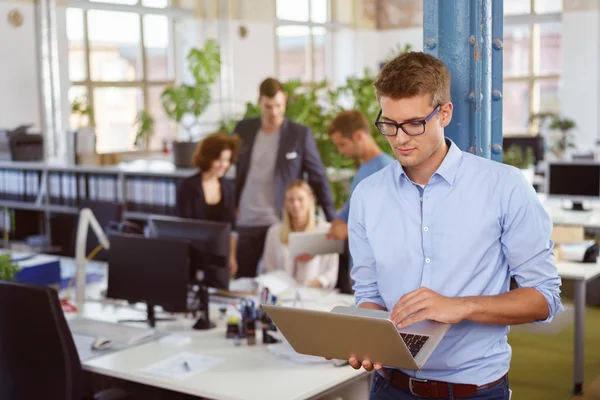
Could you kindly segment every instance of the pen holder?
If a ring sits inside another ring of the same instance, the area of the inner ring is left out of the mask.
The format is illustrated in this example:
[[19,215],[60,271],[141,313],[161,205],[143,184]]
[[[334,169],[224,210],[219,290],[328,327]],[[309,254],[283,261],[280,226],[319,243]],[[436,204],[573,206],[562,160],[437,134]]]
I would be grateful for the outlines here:
[[248,345],[255,345],[256,343],[256,331],[255,333],[256,325],[256,320],[252,319],[247,319],[245,324],[246,328],[246,332],[247,342]]
[[227,325],[226,338],[230,339],[235,337],[236,335],[240,337],[240,329],[239,322],[238,318],[234,316],[235,317],[232,317],[228,320]]

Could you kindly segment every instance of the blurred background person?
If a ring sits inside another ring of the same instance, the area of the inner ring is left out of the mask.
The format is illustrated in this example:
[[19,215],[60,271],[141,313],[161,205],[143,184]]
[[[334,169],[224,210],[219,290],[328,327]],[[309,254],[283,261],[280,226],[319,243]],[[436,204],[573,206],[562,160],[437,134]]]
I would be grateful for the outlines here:
[[[178,188],[176,204],[178,215],[183,218],[227,222],[231,224],[233,230],[235,223],[235,183],[231,180],[224,177],[237,155],[238,147],[238,138],[224,134],[218,133],[208,136],[198,143],[196,150],[193,156],[193,164],[200,171],[196,174],[183,180]],[[233,276],[237,271],[236,248],[236,235],[232,235],[230,250],[230,272]]]
[[310,187],[304,180],[296,180],[286,190],[284,208],[283,221],[276,223],[269,228],[266,236],[263,260],[263,269],[266,273],[278,270],[283,270],[293,277],[300,285],[331,289],[336,285],[338,277],[338,263],[339,258],[337,254],[316,255],[312,256],[308,254],[299,255],[294,259],[290,254],[289,245],[289,236],[291,232],[308,232],[318,230],[327,231],[327,223],[320,227],[316,221],[315,199]]
[[287,98],[279,81],[271,77],[262,82],[259,88],[259,103],[261,110],[261,117],[239,121],[233,133],[240,138],[240,151],[236,171],[236,189],[237,229],[239,236],[237,251],[237,258],[239,265],[237,277],[255,277],[258,263],[261,259],[266,235],[271,225],[281,221],[286,187],[295,180],[303,178],[305,174],[329,222],[335,217],[335,210],[329,182],[311,130],[307,127],[287,120],[285,114]]

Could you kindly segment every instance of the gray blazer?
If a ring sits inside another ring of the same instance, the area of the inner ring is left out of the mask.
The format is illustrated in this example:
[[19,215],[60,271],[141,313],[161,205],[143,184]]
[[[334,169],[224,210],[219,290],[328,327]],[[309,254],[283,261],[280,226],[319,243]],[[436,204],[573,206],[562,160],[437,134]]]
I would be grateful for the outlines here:
[[[323,208],[328,221],[334,220],[336,214],[329,182],[311,130],[307,127],[285,119],[281,128],[279,146],[275,169],[275,200],[280,218],[282,214],[286,187],[295,180],[304,178],[305,173],[307,176],[307,180],[314,192],[319,205]],[[252,150],[255,139],[261,124],[260,118],[241,120],[234,129],[234,134],[239,135],[240,141],[239,155],[236,170],[236,195],[235,204],[237,209],[250,167]],[[287,155],[297,154],[292,158]]]

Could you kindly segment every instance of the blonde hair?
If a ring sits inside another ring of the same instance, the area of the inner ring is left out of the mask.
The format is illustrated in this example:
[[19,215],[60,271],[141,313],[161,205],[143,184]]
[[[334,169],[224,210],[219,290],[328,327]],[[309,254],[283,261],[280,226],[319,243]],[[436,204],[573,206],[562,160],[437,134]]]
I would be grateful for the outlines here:
[[[308,213],[309,213],[308,222],[305,231],[310,231],[315,229],[316,225],[316,208],[314,195],[311,188],[306,181],[299,179],[292,182],[286,189],[286,195],[291,189],[297,188],[305,190],[309,196],[310,201]],[[292,231],[291,222],[291,218],[284,204],[284,209],[282,226],[280,239],[283,244],[288,244],[289,240],[289,235]]]

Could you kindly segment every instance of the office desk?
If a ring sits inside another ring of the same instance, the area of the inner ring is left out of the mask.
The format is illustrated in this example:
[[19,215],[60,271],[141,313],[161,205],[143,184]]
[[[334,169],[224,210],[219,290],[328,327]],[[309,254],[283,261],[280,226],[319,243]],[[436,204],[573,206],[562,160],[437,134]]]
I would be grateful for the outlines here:
[[595,229],[600,228],[600,204],[596,203],[591,204],[591,208],[589,210],[581,211],[575,211],[564,208],[561,201],[557,199],[548,199],[544,193],[539,193],[538,197],[540,201],[552,219],[552,220],[555,225],[575,226],[581,226],[585,228],[591,228]]
[[[242,400],[251,399],[296,400],[329,397],[335,398],[337,392],[344,391],[344,399],[367,399],[370,385],[370,373],[363,370],[356,371],[349,366],[335,367],[330,363],[306,365],[297,363],[276,357],[261,342],[261,337],[257,334],[257,346],[248,346],[245,342],[237,348],[231,339],[226,339],[224,321],[218,320],[219,314],[211,310],[211,319],[218,324],[215,329],[204,331],[195,331],[191,329],[194,319],[179,319],[173,322],[158,322],[157,328],[179,333],[193,338],[190,344],[174,347],[155,341],[92,359],[83,363],[83,367],[87,371],[186,394],[212,399]],[[174,380],[145,375],[138,371],[144,367],[175,355],[181,352],[189,352],[220,358],[224,361],[219,365],[185,380]],[[141,312],[128,308],[115,308],[97,303],[90,303],[85,306],[84,316],[110,321],[114,321],[123,318],[140,318]],[[353,296],[343,295],[327,296],[327,302],[332,305],[353,303]]]
[[589,263],[561,262],[556,264],[559,274],[562,279],[574,280],[574,379],[574,395],[582,394],[583,390],[584,350],[585,317],[586,307],[586,285],[588,281],[600,276],[600,263],[593,264]]

